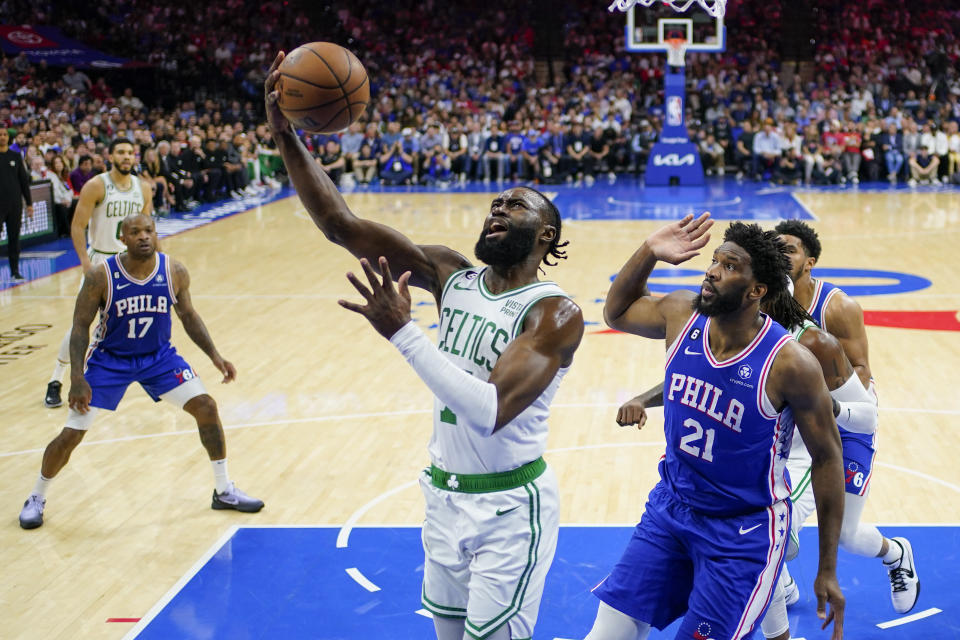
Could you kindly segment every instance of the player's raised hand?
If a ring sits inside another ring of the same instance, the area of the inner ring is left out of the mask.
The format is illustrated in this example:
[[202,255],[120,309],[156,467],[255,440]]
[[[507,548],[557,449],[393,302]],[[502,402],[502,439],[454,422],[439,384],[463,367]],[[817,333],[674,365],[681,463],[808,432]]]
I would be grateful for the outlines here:
[[269,70],[264,83],[265,97],[265,105],[268,123],[273,132],[279,132],[284,130],[290,125],[281,111],[278,105],[279,91],[276,86],[280,77],[279,66],[285,57],[285,52],[279,51]]
[[337,301],[341,306],[364,316],[381,335],[388,339],[410,321],[411,299],[407,283],[412,273],[408,271],[402,274],[397,281],[397,285],[395,289],[388,261],[383,257],[379,257],[379,264],[382,280],[378,277],[367,259],[363,258],[360,262],[370,284],[369,290],[353,273],[347,273],[347,278],[364,298],[368,304],[362,305],[342,300]]
[[664,226],[649,236],[646,240],[647,245],[657,259],[672,264],[678,264],[697,256],[699,252],[710,240],[710,236],[707,232],[713,224],[709,212],[705,212],[695,219],[693,214],[689,214],[682,219]]
[[[843,640],[843,626],[845,603],[845,599],[837,581],[836,574],[824,574],[820,573],[815,580],[814,589],[817,599],[817,616],[823,620],[822,629],[826,629],[829,624],[833,621],[833,631],[830,640]],[[829,612],[827,606],[829,604]]]

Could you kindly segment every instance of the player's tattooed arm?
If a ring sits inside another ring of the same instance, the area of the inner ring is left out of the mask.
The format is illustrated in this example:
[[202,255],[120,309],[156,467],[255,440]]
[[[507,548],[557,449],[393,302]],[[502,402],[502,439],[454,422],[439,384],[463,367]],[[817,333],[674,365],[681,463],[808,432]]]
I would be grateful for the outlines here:
[[86,413],[92,398],[92,391],[84,376],[84,368],[89,341],[89,328],[98,310],[105,302],[107,288],[109,284],[104,269],[98,265],[89,270],[85,275],[82,287],[76,302],[70,340],[71,370],[70,378],[71,382],[68,394],[68,403],[71,408],[81,413]]
[[90,269],[85,275],[83,284],[76,300],[70,342],[71,370],[71,380],[82,379],[86,353],[89,346],[89,329],[98,311],[104,305],[107,282],[104,268],[98,265]]
[[219,354],[205,325],[197,310],[193,306],[189,290],[190,278],[187,270],[180,262],[172,261],[172,268],[174,284],[174,289],[177,299],[174,307],[188,336],[210,358],[213,363],[224,375],[223,382],[229,382],[236,377],[236,371],[233,365]]

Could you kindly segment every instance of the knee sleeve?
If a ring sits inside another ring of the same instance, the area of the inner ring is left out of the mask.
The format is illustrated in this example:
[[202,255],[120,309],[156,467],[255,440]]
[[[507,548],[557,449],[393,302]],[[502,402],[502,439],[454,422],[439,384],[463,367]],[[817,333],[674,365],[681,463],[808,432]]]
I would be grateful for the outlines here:
[[883,542],[883,536],[875,526],[861,523],[860,521],[866,498],[847,493],[845,497],[845,502],[843,519],[839,544],[844,550],[863,557],[875,557],[879,555]]
[[784,590],[782,584],[782,580],[778,580],[771,602],[767,610],[761,623],[761,629],[765,638],[775,638],[781,635],[789,629],[789,623]]
[[649,624],[639,621],[617,610],[601,601],[593,627],[585,640],[646,640],[650,629]]

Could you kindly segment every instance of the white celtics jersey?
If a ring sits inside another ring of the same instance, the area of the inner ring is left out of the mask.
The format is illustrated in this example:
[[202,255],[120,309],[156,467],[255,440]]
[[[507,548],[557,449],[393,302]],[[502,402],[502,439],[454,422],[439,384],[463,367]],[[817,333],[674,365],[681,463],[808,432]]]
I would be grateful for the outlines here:
[[[456,272],[447,280],[441,298],[438,349],[455,365],[476,377],[486,381],[507,345],[519,335],[527,312],[540,300],[550,297],[570,297],[553,282],[538,282],[495,295],[488,291],[483,281],[486,268],[475,267]],[[434,427],[428,450],[433,464],[444,471],[468,474],[490,473],[508,471],[539,458],[546,449],[548,408],[568,368],[561,368],[541,395],[519,415],[488,438],[481,437],[435,397]]]
[[130,175],[131,183],[128,189],[122,190],[117,187],[112,180],[108,171],[93,178],[102,180],[106,191],[101,202],[93,209],[88,228],[88,246],[94,251],[106,254],[113,254],[126,250],[125,246],[120,239],[120,225],[127,215],[142,212],[145,204],[138,176]]

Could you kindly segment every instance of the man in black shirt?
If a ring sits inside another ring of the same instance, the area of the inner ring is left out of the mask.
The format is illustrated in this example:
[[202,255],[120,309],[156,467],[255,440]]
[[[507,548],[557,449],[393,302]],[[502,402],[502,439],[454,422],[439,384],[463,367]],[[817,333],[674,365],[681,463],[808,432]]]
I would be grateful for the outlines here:
[[32,217],[33,211],[29,177],[21,155],[9,148],[9,131],[0,125],[0,229],[6,226],[8,241],[7,250],[12,280],[20,280],[24,278],[19,272],[19,241],[23,201],[26,201],[28,217]]

